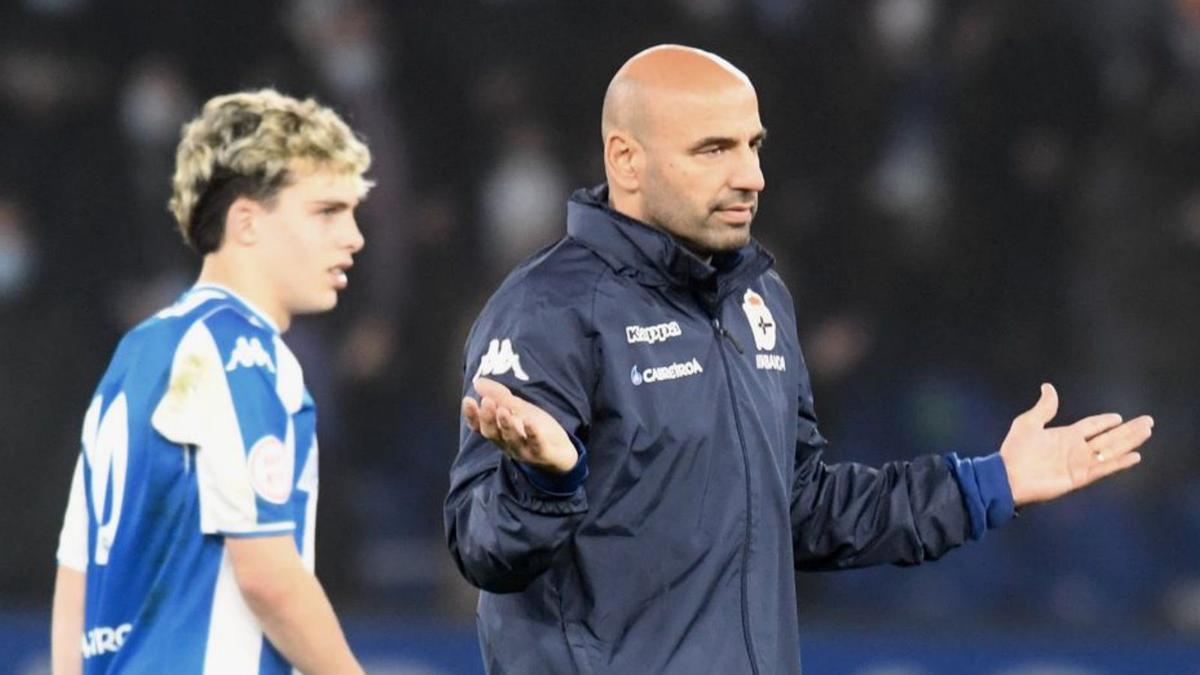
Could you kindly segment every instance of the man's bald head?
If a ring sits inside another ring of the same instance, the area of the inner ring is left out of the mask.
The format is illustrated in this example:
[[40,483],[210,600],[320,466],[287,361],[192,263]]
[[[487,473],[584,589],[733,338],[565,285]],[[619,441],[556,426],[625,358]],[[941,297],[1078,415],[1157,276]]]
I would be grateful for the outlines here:
[[757,154],[766,134],[759,118],[757,96],[747,76],[721,57],[697,49],[675,45],[662,45],[640,52],[624,64],[611,81],[604,102],[602,128],[609,203],[614,210],[666,232],[703,258],[746,245],[751,221],[757,209],[758,195],[765,185]]
[[744,87],[753,91],[753,86],[745,74],[720,56],[698,49],[681,45],[665,44],[649,48],[631,57],[617,72],[610,83],[604,100],[602,114],[602,136],[607,138],[610,132],[620,129],[642,138],[660,117],[668,114],[681,97],[706,96],[728,87]]

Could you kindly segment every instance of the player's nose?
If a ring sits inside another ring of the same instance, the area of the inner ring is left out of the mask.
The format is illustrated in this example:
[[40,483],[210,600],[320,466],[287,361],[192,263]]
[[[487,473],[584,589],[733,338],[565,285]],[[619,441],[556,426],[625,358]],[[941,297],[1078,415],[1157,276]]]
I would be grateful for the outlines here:
[[365,238],[358,225],[356,218],[352,217],[349,220],[348,231],[346,235],[345,244],[346,248],[352,253],[358,253],[365,245]]

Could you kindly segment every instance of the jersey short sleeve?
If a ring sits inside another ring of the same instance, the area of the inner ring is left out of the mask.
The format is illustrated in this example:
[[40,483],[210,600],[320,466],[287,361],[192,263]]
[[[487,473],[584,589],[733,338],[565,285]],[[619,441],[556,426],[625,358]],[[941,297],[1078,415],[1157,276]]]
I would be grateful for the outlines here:
[[200,529],[205,533],[232,536],[267,535],[295,530],[296,517],[292,497],[295,480],[295,440],[290,415],[280,395],[275,336],[271,331],[255,325],[236,311],[225,309],[194,323],[180,342],[173,360],[167,388],[152,417],[152,426],[172,442],[195,447],[195,469],[200,501]]
[[82,458],[82,453],[76,464],[71,484],[69,498],[62,528],[60,534],[56,557],[60,565],[82,572],[86,572],[88,560],[88,519],[86,499],[84,489]]

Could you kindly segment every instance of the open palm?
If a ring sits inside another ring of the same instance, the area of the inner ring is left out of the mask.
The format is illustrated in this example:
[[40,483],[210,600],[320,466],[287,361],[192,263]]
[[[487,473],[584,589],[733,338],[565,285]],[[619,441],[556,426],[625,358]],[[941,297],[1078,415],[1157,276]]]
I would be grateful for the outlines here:
[[506,386],[488,378],[480,377],[474,380],[474,388],[480,397],[479,402],[467,395],[462,401],[462,414],[469,427],[494,443],[513,459],[557,473],[566,473],[574,467],[578,460],[578,453],[562,426],[548,413],[539,407],[516,396]]
[[1151,435],[1154,422],[1150,416],[1141,416],[1126,422],[1117,413],[1106,413],[1087,417],[1068,426],[1047,427],[1058,412],[1058,397],[1053,385],[1043,384],[1040,399],[1032,408],[1015,419],[1002,445],[1000,452],[1006,467],[1015,505],[1021,505],[1053,499],[1135,465],[1142,459],[1136,451]]

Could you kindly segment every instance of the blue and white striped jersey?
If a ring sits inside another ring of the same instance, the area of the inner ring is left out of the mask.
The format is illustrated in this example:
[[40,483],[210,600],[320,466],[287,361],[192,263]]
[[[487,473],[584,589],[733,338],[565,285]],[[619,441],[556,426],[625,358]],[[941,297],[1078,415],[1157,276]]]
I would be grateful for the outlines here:
[[291,534],[309,570],[313,568],[313,545],[318,479],[314,405],[304,386],[301,368],[269,319],[225,288],[200,284],[123,337],[85,415],[82,442],[58,549],[59,564],[86,572],[86,601],[83,645],[84,673],[218,673],[222,675],[291,673],[291,668],[265,638],[258,622],[244,602],[225,551],[223,538]]

